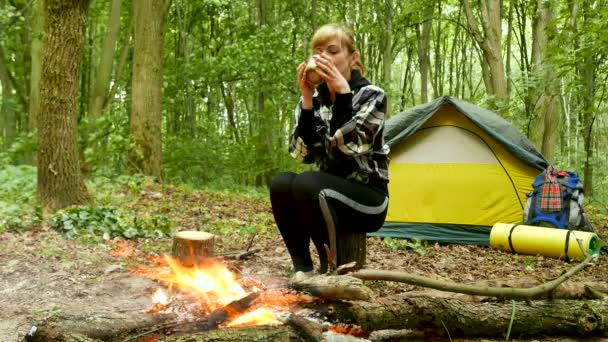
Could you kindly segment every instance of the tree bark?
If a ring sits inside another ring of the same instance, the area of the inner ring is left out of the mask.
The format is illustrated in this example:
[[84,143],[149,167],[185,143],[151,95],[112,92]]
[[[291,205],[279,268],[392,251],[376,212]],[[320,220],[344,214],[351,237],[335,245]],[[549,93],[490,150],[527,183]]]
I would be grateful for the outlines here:
[[[433,11],[434,9],[432,4],[428,4],[426,15],[424,19],[424,23],[416,25],[416,31],[418,39],[418,54],[420,73],[420,97],[421,103],[428,103],[428,84],[430,65],[429,53],[430,37],[430,32],[431,28]],[[422,33],[420,30],[420,25],[422,25]]]
[[111,4],[110,13],[108,19],[108,28],[104,38],[100,59],[95,76],[95,80],[92,95],[90,98],[89,115],[93,117],[97,117],[102,114],[103,106],[106,101],[110,85],[114,55],[120,29],[120,17],[122,0],[112,0]]
[[192,266],[197,265],[204,261],[207,258],[214,256],[215,235],[209,233],[198,231],[181,231],[174,236],[172,248],[172,256],[180,261],[184,266]]
[[42,69],[43,49],[43,45],[42,36],[44,28],[44,14],[42,6],[42,1],[33,1],[32,20],[32,27],[31,58],[30,85],[29,122],[29,129],[37,129],[37,124],[36,122],[40,106],[40,82]]
[[[256,176],[256,186],[270,186],[271,181],[273,174],[272,169],[273,167],[272,156],[274,136],[272,126],[273,120],[266,118],[267,113],[266,100],[268,96],[265,90],[266,85],[260,85],[260,89],[256,95],[257,107],[257,114],[256,119],[258,131],[256,150],[256,159],[258,168]],[[257,24],[260,31],[266,27],[268,23],[269,9],[271,2],[266,0],[257,0],[258,13]],[[258,79],[263,80],[264,78],[261,74]]]
[[484,337],[501,337],[508,330],[514,309],[515,313],[511,329],[511,336],[525,337],[540,336],[600,336],[608,333],[608,307],[603,300],[581,301],[562,300],[549,302],[544,301],[506,303],[470,303],[448,298],[409,298],[403,295],[399,295],[390,302],[336,302],[316,307],[333,322],[349,322],[359,325],[367,331],[390,329],[407,329],[442,332],[448,330],[451,336]]
[[81,176],[76,141],[76,121],[80,68],[80,59],[74,56],[81,56],[85,33],[85,23],[88,0],[46,0],[44,4],[45,28],[43,65],[40,89],[40,110],[38,120],[38,195],[44,207],[51,210],[57,210],[68,206],[86,203],[89,198]]
[[134,16],[134,43],[132,93],[131,133],[136,146],[129,153],[129,159],[132,172],[138,172],[161,179],[162,159],[162,77],[164,42],[164,32],[165,14],[169,0],[135,0],[133,4]]
[[[5,59],[3,47],[4,46],[0,45],[0,87],[2,91],[0,93],[1,104],[0,109],[0,147],[8,148],[12,143],[16,135],[17,128],[16,119],[16,112],[15,112],[13,88],[9,73],[8,67],[5,63]],[[0,31],[4,28],[0,27]]]
[[466,15],[468,26],[473,38],[481,49],[483,54],[482,63],[487,63],[488,68],[487,72],[493,88],[487,91],[495,97],[495,107],[503,115],[508,114],[508,100],[507,87],[502,56],[501,41],[502,37],[501,28],[501,13],[500,0],[483,0],[479,1],[479,17],[481,21],[482,30],[480,30],[478,21],[472,10],[468,0],[462,0]]
[[540,150],[547,160],[552,161],[557,143],[559,120],[560,116],[558,99],[559,93],[559,85],[556,81],[557,77],[554,66],[551,61],[551,45],[555,44],[550,42],[554,36],[555,29],[551,23],[555,17],[556,1],[539,1],[533,24],[533,34],[531,72],[528,78],[529,82],[526,108],[533,109],[530,120],[529,138]]

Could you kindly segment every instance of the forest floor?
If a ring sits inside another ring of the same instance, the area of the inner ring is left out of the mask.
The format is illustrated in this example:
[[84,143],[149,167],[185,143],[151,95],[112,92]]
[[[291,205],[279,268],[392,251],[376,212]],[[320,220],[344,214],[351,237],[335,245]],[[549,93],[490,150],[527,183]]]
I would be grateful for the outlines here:
[[[41,322],[66,319],[85,319],[91,315],[100,313],[117,320],[124,316],[145,313],[151,306],[150,294],[159,286],[155,281],[135,275],[132,271],[136,267],[150,265],[154,257],[171,251],[171,238],[128,240],[115,239],[101,242],[81,238],[69,239],[45,226],[32,228],[26,231],[0,233],[0,342],[20,341],[31,328]],[[292,272],[291,264],[283,243],[275,228],[269,201],[262,198],[228,193],[180,189],[172,186],[149,185],[134,194],[127,191],[115,195],[130,197],[134,200],[124,202],[125,208],[139,214],[160,213],[170,218],[177,230],[198,230],[209,231],[221,237],[215,251],[244,250],[252,240],[251,248],[261,248],[259,252],[245,260],[233,261],[231,269],[238,270],[238,276],[254,278],[268,287],[285,287]],[[536,282],[557,277],[574,265],[560,260],[537,256],[516,255],[484,247],[456,245],[409,245],[395,243],[391,244],[378,238],[368,238],[367,268],[400,271],[460,283],[471,283],[483,281],[527,281]],[[581,282],[608,282],[608,258],[602,256],[597,263],[576,274],[570,281]],[[368,284],[380,298],[416,290],[413,285],[375,281]],[[595,220],[596,232],[604,239],[608,237],[608,221]],[[534,341],[576,341],[564,338],[547,338]],[[130,252],[117,257],[117,251],[129,247]],[[592,213],[593,217],[606,217],[608,213]],[[600,338],[592,341],[608,341]]]

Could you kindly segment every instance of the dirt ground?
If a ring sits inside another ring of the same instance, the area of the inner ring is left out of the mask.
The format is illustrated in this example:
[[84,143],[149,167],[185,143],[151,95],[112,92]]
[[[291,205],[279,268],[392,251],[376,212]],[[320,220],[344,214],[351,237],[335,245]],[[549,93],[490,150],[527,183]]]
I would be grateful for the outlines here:
[[[44,227],[34,227],[29,231],[0,233],[0,342],[20,341],[32,328],[45,321],[62,320],[85,320],[94,316],[117,322],[126,317],[140,316],[142,320],[153,319],[146,312],[152,305],[150,295],[160,285],[152,280],[135,275],[131,272],[135,266],[149,264],[150,257],[170,252],[171,239],[133,241],[128,244],[133,253],[127,257],[112,255],[124,241],[116,240],[99,243],[79,239],[71,240],[56,232]],[[233,262],[233,269],[238,269],[239,275],[254,278],[268,287],[286,287],[291,264],[283,243],[274,230],[269,202],[244,197],[219,195],[215,193],[166,191],[162,190],[162,195],[148,196],[144,191],[132,206],[134,211],[159,210],[175,214],[171,216],[179,230],[208,230],[204,227],[218,227],[217,222],[230,222],[235,226],[258,226],[262,229],[252,240],[251,248],[261,248],[260,252],[245,260]],[[541,281],[555,278],[573,266],[563,261],[539,256],[516,255],[483,247],[456,245],[445,246],[431,245],[424,246],[424,256],[411,249],[392,250],[379,238],[368,238],[367,268],[406,272],[461,283],[519,280]],[[602,256],[597,264],[592,265],[573,277],[572,282],[608,282],[608,257]],[[242,229],[215,231],[222,239],[217,251],[242,250],[250,242],[248,237],[238,236]],[[416,290],[415,286],[397,283],[374,282],[369,285],[380,297]],[[603,238],[608,237],[607,222],[596,222],[597,233]],[[546,341],[575,341],[571,339],[547,338]]]

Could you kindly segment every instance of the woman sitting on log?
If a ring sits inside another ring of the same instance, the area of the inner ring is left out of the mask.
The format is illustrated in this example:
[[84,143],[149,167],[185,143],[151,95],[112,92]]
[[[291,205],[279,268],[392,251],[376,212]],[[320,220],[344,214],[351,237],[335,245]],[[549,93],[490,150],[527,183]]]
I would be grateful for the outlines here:
[[388,146],[384,144],[383,133],[387,100],[384,91],[363,77],[364,68],[361,63],[352,32],[340,25],[329,24],[319,28],[313,36],[311,44],[313,57],[297,66],[297,80],[301,93],[301,98],[295,109],[295,126],[290,138],[289,151],[293,157],[305,163],[316,163],[319,170],[300,173],[285,172],[274,177],[270,191],[271,201],[274,217],[292,260],[297,275],[311,275],[314,268],[308,244],[312,240],[318,252],[320,261],[320,273],[327,272],[327,256],[324,245],[330,246],[330,236],[346,232],[370,232],[378,230],[384,222],[388,205]]

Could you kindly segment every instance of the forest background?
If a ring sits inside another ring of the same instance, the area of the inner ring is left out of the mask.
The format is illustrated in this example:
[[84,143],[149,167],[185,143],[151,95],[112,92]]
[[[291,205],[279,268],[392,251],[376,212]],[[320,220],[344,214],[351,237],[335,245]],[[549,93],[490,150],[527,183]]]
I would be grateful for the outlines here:
[[299,98],[294,69],[310,54],[309,39],[316,27],[329,22],[343,22],[354,30],[369,80],[388,91],[390,116],[443,95],[450,95],[496,111],[525,134],[554,166],[581,174],[590,205],[608,206],[608,120],[606,99],[608,72],[608,7],[605,0],[411,0],[296,1],[292,0],[191,0],[0,0],[0,230],[31,225],[41,220],[45,209],[55,210],[99,200],[95,190],[107,184],[134,184],[146,177],[194,188],[241,189],[248,186],[263,189],[278,171],[304,169],[287,154],[287,140],[294,123],[293,109]]

